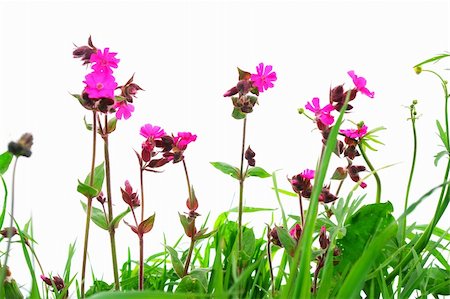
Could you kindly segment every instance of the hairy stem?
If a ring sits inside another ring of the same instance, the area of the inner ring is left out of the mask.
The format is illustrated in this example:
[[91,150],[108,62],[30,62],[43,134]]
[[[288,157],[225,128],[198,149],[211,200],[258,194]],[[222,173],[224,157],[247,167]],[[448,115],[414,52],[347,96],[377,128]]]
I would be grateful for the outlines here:
[[[90,222],[92,207],[92,198],[88,198],[86,213],[85,230],[83,252],[82,268],[81,279],[81,285],[80,287],[81,297],[84,298],[85,282],[86,267],[88,247],[88,243],[90,226]],[[90,177],[89,185],[93,187],[94,173],[95,168],[96,148],[97,123],[97,116],[96,111],[93,111],[92,144],[92,153]]]
[[[144,244],[143,235],[139,237],[139,286],[139,290],[143,291],[144,279],[144,271],[143,252]],[[144,220],[144,190],[143,175],[144,169],[141,165],[140,170],[140,175],[141,197],[141,222],[145,221]],[[138,224],[135,215],[133,211],[133,215],[135,219],[136,225],[138,228]]]
[[[243,196],[245,176],[244,175],[244,164],[245,146],[246,128],[247,118],[245,118],[243,122],[242,146],[241,159],[240,169],[239,186],[239,196],[238,219],[238,253],[239,257],[240,257],[242,249],[242,225],[243,203]],[[239,273],[241,272],[240,261],[239,264],[238,271]]]
[[191,186],[188,173],[187,166],[184,158],[183,160],[182,160],[185,173],[187,183],[188,187],[188,193],[189,199],[190,201],[194,199],[191,198]]
[[371,163],[366,154],[360,143],[358,146],[363,157],[365,161],[375,178],[377,187],[376,194],[376,203],[380,203],[381,195],[381,181],[377,172]]
[[[191,238],[190,246],[186,260],[184,270],[184,275],[187,275],[188,273],[189,268],[191,261],[193,251],[195,243],[195,239],[193,235]],[[195,223],[194,226],[195,228]]]
[[107,115],[105,115],[104,122],[104,130],[103,135],[104,145],[105,167],[106,184],[106,188],[108,208],[108,221],[109,227],[108,229],[110,237],[110,242],[112,258],[113,269],[115,290],[119,290],[120,286],[119,282],[118,267],[116,248],[115,235],[115,228],[111,224],[113,220],[113,210],[111,190],[111,182],[110,159],[109,155],[108,126],[108,122]]

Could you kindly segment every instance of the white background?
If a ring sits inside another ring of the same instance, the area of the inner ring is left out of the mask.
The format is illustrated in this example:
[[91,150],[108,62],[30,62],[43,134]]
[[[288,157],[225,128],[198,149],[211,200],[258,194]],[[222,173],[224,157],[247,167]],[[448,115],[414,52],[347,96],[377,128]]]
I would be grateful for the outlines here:
[[[119,122],[117,131],[110,137],[115,213],[124,209],[119,189],[127,178],[138,187],[138,165],[133,149],[139,149],[143,139],[139,134],[139,128],[146,123],[162,126],[167,132],[190,131],[198,134],[198,140],[186,150],[186,159],[200,204],[199,212],[204,216],[210,211],[212,218],[236,205],[239,184],[211,167],[209,161],[221,161],[239,165],[242,122],[231,118],[231,103],[221,95],[237,82],[236,66],[253,73],[259,62],[272,65],[278,76],[275,87],[260,96],[260,104],[248,118],[248,141],[256,153],[256,163],[269,171],[280,169],[278,179],[282,188],[289,189],[286,178],[307,168],[314,168],[321,144],[319,133],[308,119],[297,114],[297,109],[316,96],[326,103],[330,86],[345,83],[348,88],[354,86],[346,71],[353,69],[368,80],[367,88],[376,92],[373,100],[359,94],[354,103],[355,108],[346,118],[356,121],[364,120],[369,127],[385,126],[387,130],[380,133],[380,138],[386,145],[368,154],[376,168],[395,163],[400,163],[380,173],[383,186],[382,200],[393,202],[396,216],[402,212],[412,150],[412,134],[406,106],[418,98],[418,119],[419,156],[410,200],[414,201],[431,188],[441,183],[445,161],[434,167],[433,155],[439,151],[434,120],[443,118],[444,97],[438,80],[429,74],[415,75],[412,65],[450,49],[450,5],[448,1],[299,2],[129,1],[66,2],[60,1],[0,1],[0,144],[5,151],[7,143],[25,132],[33,133],[35,140],[32,158],[19,160],[17,179],[16,218],[22,226],[32,215],[37,252],[46,272],[62,274],[68,245],[76,240],[77,248],[73,272],[80,272],[85,215],[80,205],[81,195],[76,192],[77,179],[83,179],[90,169],[91,135],[83,126],[83,116],[91,117],[69,93],[79,93],[83,88],[83,78],[90,71],[71,56],[75,44],[85,45],[90,34],[97,48],[110,47],[121,60],[114,75],[121,85],[135,72],[135,82],[144,88],[135,101],[136,111],[129,120]],[[176,213],[185,211],[186,184],[181,164],[169,164],[162,174],[145,175],[146,215],[156,212],[155,228],[145,239],[145,256],[161,250],[164,231],[170,245],[183,232]],[[108,235],[93,225],[89,247],[91,263],[96,276],[112,281]],[[244,196],[248,206],[277,208],[270,180],[248,179]],[[124,224],[116,231],[119,263],[125,262],[128,246],[134,258],[138,257],[136,237]],[[14,277],[22,284],[30,281],[19,246],[14,244],[10,266]],[[422,204],[410,219],[424,224],[434,212],[437,197],[437,193]],[[271,213],[244,215],[244,221],[258,228],[271,221]],[[358,194],[368,193],[365,203],[374,203],[375,181],[370,177],[367,190],[359,190]],[[288,213],[298,213],[297,200],[283,197],[283,203]],[[449,58],[432,67],[448,78]],[[446,229],[450,223],[447,218],[439,224]],[[96,160],[101,162],[101,142]],[[275,221],[280,223],[280,213],[276,210]],[[11,182],[11,172],[4,177]],[[181,248],[188,247],[186,238]],[[353,186],[347,181],[345,190]]]

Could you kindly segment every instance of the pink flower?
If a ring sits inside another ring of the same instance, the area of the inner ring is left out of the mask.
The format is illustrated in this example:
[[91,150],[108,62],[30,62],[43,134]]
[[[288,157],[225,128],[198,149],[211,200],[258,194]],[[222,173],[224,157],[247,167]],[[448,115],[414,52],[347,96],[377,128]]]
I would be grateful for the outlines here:
[[198,136],[189,132],[179,132],[175,138],[174,136],[174,143],[177,147],[177,148],[181,150],[185,150],[186,149],[188,144],[192,142],[196,141],[197,137]]
[[300,239],[302,232],[302,227],[297,222],[289,231],[290,236],[297,241]]
[[361,182],[360,185],[361,188],[365,189],[367,186],[368,185],[364,182]]
[[364,125],[360,128],[354,129],[350,129],[340,130],[339,132],[349,138],[354,139],[360,139],[366,135],[368,127],[365,125]]
[[85,76],[85,81],[82,82],[86,84],[85,90],[90,98],[93,99],[105,98],[114,99],[114,91],[117,86],[115,79],[111,74],[105,73],[95,72],[95,71]]
[[116,118],[118,119],[122,119],[122,116],[125,120],[131,117],[132,111],[133,113],[135,109],[133,105],[125,100],[123,101],[119,101],[115,103],[114,108],[116,108],[117,109],[116,114]]
[[352,78],[353,82],[354,83],[357,90],[359,91],[363,94],[371,98],[375,97],[374,96],[374,92],[370,92],[365,86],[366,86],[366,79],[363,77],[359,77],[355,74],[353,70],[349,71],[348,70],[348,75]]
[[160,138],[166,135],[165,131],[160,127],[158,126],[153,126],[150,124],[145,124],[145,125],[141,127],[140,132],[141,135],[146,138]]
[[118,62],[121,60],[114,57],[118,54],[113,52],[109,53],[109,48],[105,48],[103,52],[99,49],[96,53],[92,54],[90,58],[90,62],[93,63],[92,68],[93,69],[98,72],[112,73],[112,69],[110,68],[117,68],[118,66]]
[[273,83],[272,82],[277,80],[276,72],[271,72],[272,70],[272,66],[268,65],[264,67],[264,63],[260,63],[256,68],[257,72],[257,74],[251,74],[251,81],[253,82],[253,86],[257,87],[259,92],[263,92],[263,91],[268,89],[274,87]]
[[334,121],[334,117],[330,114],[334,109],[334,107],[330,104],[328,104],[322,108],[320,106],[320,99],[316,97],[312,99],[312,105],[309,101],[305,106],[306,109],[311,111],[311,112],[315,113],[316,119],[318,119],[325,125],[332,125]]
[[310,169],[305,169],[300,175],[302,178],[310,180],[314,178],[315,174],[315,171]]

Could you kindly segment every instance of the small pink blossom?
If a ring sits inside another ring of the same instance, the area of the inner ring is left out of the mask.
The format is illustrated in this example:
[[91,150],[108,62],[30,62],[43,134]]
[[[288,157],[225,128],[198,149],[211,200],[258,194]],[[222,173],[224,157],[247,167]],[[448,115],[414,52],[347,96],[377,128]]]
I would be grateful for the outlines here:
[[160,138],[166,135],[165,131],[160,127],[158,126],[153,126],[150,124],[145,124],[145,125],[141,127],[140,132],[141,135],[146,138]]
[[364,182],[361,182],[360,185],[361,188],[365,189],[367,186],[368,185]]
[[114,91],[117,86],[115,79],[111,74],[105,73],[95,72],[95,71],[85,76],[85,81],[82,82],[86,84],[85,90],[90,98],[93,99],[105,98],[114,99]]
[[188,144],[192,142],[196,141],[197,137],[198,136],[189,132],[179,132],[175,138],[174,136],[174,143],[177,147],[177,148],[181,150],[185,150],[186,149]]
[[297,241],[300,239],[302,233],[302,229],[301,225],[297,223],[297,224],[294,225],[289,231],[290,236]]
[[328,104],[322,108],[320,106],[320,99],[316,97],[312,99],[312,105],[309,101],[305,106],[306,109],[309,110],[315,114],[316,118],[317,119],[321,121],[324,125],[332,125],[334,121],[334,117],[330,114],[334,109],[334,107],[330,104]]
[[133,113],[135,109],[133,105],[124,100],[125,101],[118,101],[113,107],[117,109],[116,114],[116,118],[118,119],[122,119],[122,117],[126,120],[131,117],[132,111]]
[[98,72],[112,73],[112,69],[110,68],[117,68],[118,66],[118,62],[121,60],[114,57],[118,54],[113,52],[109,53],[109,48],[105,48],[103,52],[99,49],[97,53],[93,53],[90,58],[90,62],[93,63],[92,68],[93,69]]
[[362,93],[363,94],[371,98],[374,98],[374,92],[370,92],[366,87],[366,79],[363,77],[359,77],[355,74],[353,70],[349,71],[348,70],[348,75],[352,78],[353,82],[355,85],[356,89]]
[[367,133],[368,127],[365,125],[364,124],[361,128],[353,129],[345,129],[338,131],[342,134],[349,138],[354,139],[360,139],[364,137]]
[[300,175],[302,178],[310,180],[314,178],[315,174],[315,171],[310,169],[305,169]]
[[272,70],[272,66],[268,65],[264,67],[264,63],[260,63],[256,68],[257,72],[257,74],[251,74],[251,81],[253,82],[253,86],[257,87],[259,92],[263,92],[263,91],[268,89],[274,87],[274,86],[273,82],[277,80],[276,72],[271,72]]

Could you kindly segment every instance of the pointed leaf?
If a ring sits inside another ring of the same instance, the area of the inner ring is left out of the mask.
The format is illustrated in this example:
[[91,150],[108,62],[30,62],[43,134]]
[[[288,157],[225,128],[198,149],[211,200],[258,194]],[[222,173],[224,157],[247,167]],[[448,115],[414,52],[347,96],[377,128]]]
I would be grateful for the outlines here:
[[155,219],[155,214],[154,214],[139,224],[138,229],[138,231],[142,234],[144,234],[150,232],[153,227],[153,226]]
[[8,169],[13,157],[13,155],[11,152],[7,151],[1,155],[0,156],[0,175],[3,175]]
[[337,167],[331,178],[333,180],[344,180],[347,176],[347,171],[342,167]]
[[85,126],[87,130],[92,131],[92,127],[94,126],[86,121],[86,116],[83,117],[85,118],[83,118]]
[[242,112],[239,108],[234,107],[232,114],[232,117],[239,120],[240,119],[244,119],[246,116],[246,114]]
[[438,165],[438,161],[444,156],[449,154],[448,151],[444,150],[445,151],[442,151],[438,153],[433,157],[435,157],[434,161],[434,165],[436,166]]
[[[214,230],[208,233],[204,233],[206,232],[206,229],[204,229],[204,231],[200,236],[198,232],[195,236],[195,240],[199,240],[208,238],[217,232],[217,230]],[[202,229],[200,232],[203,231]]]
[[[249,213],[265,211],[273,211],[277,209],[269,208],[264,208],[252,207],[248,207],[244,206],[242,210],[243,213]],[[229,210],[227,211],[230,212],[238,212],[238,207],[236,207]]]
[[92,198],[98,195],[101,192],[96,189],[90,186],[85,184],[78,180],[78,182],[77,191],[82,194],[88,198]]
[[256,248],[256,239],[254,234],[253,229],[244,227],[244,230],[242,236],[242,254],[241,258],[246,261],[246,260],[250,260],[254,253]]
[[284,228],[277,226],[276,229],[278,236],[279,239],[281,243],[286,250],[289,255],[293,256],[295,252],[297,244],[295,240],[291,237],[288,231]]
[[237,179],[239,178],[239,172],[240,172],[238,168],[224,162],[210,162],[211,165],[215,167],[215,168],[228,175],[229,175],[234,178]]
[[447,150],[448,151],[450,151],[448,142],[446,133],[445,132],[442,126],[438,120],[436,120],[436,125],[438,129],[439,134],[438,134],[444,146]]
[[[108,226],[105,215],[104,215],[103,211],[97,208],[93,207],[92,206],[91,215],[91,220],[99,227],[105,230],[108,230]],[[84,202],[80,201],[83,208],[86,213],[87,211],[87,206]]]
[[117,122],[117,118],[115,117],[114,117],[110,119],[107,124],[107,132],[109,133],[113,133],[111,132],[115,131]]
[[206,288],[204,287],[199,279],[191,276],[192,275],[187,275],[182,278],[175,292],[178,293],[192,293],[197,295],[198,294],[204,293],[206,292]]
[[183,264],[178,257],[178,252],[177,254],[176,250],[171,247],[166,245],[167,246],[165,246],[170,255],[173,268],[178,277],[183,278],[184,274],[184,266]]
[[131,210],[132,209],[128,208],[126,210],[115,217],[111,223],[112,226],[116,229],[117,229],[120,222]]
[[[92,187],[99,191],[98,192],[95,196],[97,196],[100,192],[102,188],[103,183],[105,174],[104,167],[104,162],[101,163],[101,164],[96,167],[95,166],[94,173],[93,183]],[[91,174],[89,174],[86,178],[83,184],[90,185]]]
[[251,78],[251,74],[248,72],[244,71],[239,68],[237,68],[238,70],[239,76],[239,80],[249,80]]
[[262,178],[266,178],[271,177],[271,174],[270,174],[262,168],[260,167],[253,167],[247,170],[246,177],[250,177],[252,176]]

